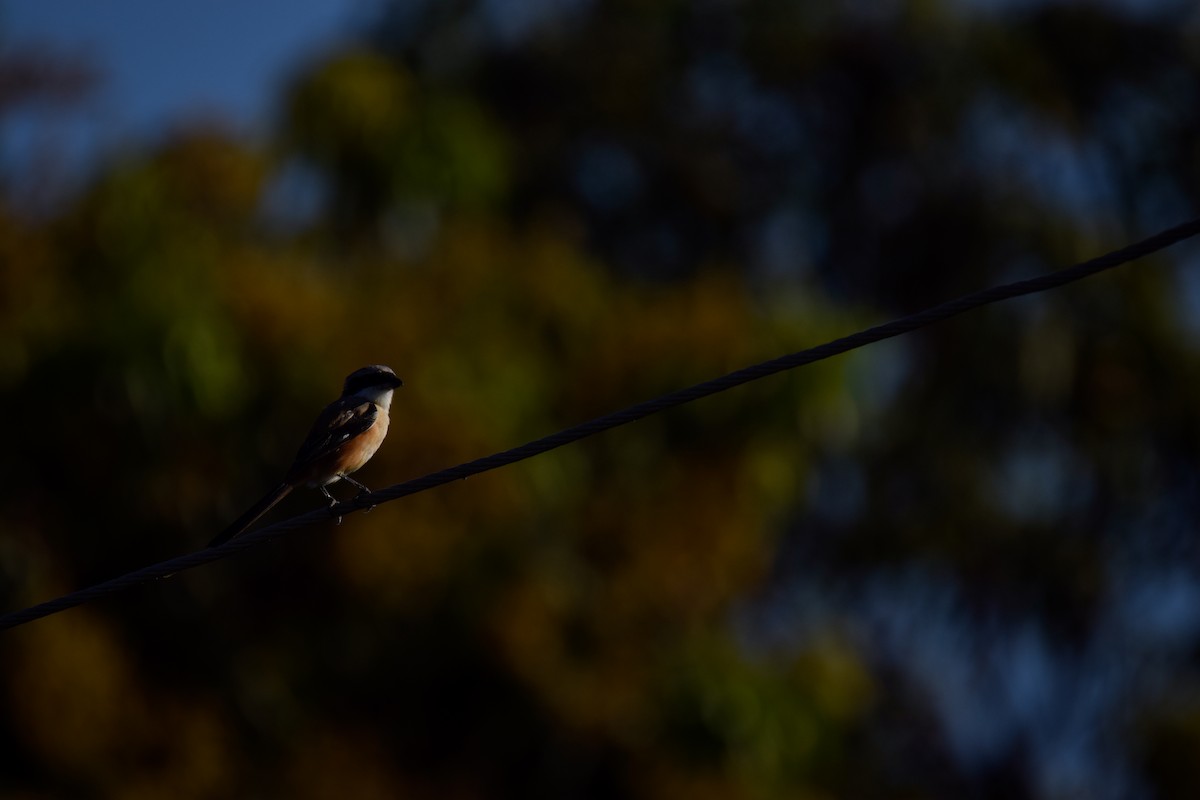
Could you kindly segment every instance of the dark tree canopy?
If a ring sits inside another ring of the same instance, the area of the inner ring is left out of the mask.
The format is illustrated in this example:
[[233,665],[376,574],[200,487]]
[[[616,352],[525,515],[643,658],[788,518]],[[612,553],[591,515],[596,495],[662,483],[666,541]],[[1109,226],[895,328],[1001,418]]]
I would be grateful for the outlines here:
[[[0,175],[0,411],[12,424],[0,506],[0,597],[13,609],[203,544],[281,475],[312,417],[354,367],[387,362],[405,379],[384,449],[358,477],[377,487],[510,446],[605,411],[985,286],[1065,266],[1195,216],[1200,202],[1200,28],[1190,2],[514,2],[393,2],[356,38],[298,65],[265,141],[195,124],[108,157],[76,188],[30,214],[37,183]],[[1200,775],[1200,556],[1196,534],[1200,409],[1197,249],[1188,245],[1084,284],[1008,304],[703,402],[502,471],[428,493],[3,635],[0,793],[24,796],[923,798],[1191,797]],[[0,120],[39,98],[68,103],[88,85],[86,69],[0,59]],[[279,508],[286,515],[320,504],[302,491]]]

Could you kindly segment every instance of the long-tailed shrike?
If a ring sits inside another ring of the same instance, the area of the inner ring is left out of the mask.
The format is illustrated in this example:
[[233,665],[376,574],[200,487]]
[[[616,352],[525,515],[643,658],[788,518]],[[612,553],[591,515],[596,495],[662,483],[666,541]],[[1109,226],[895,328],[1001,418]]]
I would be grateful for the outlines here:
[[336,501],[326,487],[340,480],[353,484],[363,493],[370,489],[348,476],[363,466],[379,448],[389,428],[389,410],[394,390],[404,384],[390,367],[379,365],[371,365],[355,371],[346,378],[341,397],[329,405],[318,417],[283,481],[210,542],[210,547],[218,546],[244,532],[295,488],[302,485],[319,489],[333,506]]

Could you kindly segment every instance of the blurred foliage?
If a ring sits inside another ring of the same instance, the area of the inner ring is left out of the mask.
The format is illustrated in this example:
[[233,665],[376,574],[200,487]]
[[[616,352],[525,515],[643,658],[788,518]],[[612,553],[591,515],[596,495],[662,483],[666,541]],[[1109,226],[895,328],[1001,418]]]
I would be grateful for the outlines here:
[[[186,126],[112,156],[50,212],[31,213],[30,186],[5,178],[0,218],[0,410],[10,422],[0,507],[0,597],[13,609],[201,545],[283,471],[312,417],[354,367],[387,362],[404,378],[389,440],[360,477],[377,487],[507,447],[618,407],[977,288],[1083,259],[1196,213],[1200,28],[1189,3],[656,3],[394,3],[357,39],[298,68],[269,141],[248,141],[217,126]],[[4,634],[0,672],[5,796],[925,798],[1189,796],[1195,778],[1200,580],[1195,534],[1199,399],[1194,246],[1148,263],[721,395],[511,467],[437,490]],[[0,60],[0,116],[38,96],[65,96]],[[318,499],[299,492],[277,514],[313,508]]]

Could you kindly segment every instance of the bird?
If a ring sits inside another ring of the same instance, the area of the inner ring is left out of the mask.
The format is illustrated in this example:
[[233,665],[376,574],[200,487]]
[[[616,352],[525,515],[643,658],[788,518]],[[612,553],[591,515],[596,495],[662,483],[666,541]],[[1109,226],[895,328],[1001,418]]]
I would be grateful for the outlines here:
[[210,542],[209,547],[217,547],[243,533],[298,486],[317,488],[328,500],[331,509],[337,501],[326,488],[341,479],[359,488],[359,494],[370,492],[367,487],[349,476],[367,463],[381,445],[389,428],[389,411],[394,391],[404,383],[389,366],[369,365],[351,373],[345,380],[341,396],[320,413],[282,482],[265,495]]

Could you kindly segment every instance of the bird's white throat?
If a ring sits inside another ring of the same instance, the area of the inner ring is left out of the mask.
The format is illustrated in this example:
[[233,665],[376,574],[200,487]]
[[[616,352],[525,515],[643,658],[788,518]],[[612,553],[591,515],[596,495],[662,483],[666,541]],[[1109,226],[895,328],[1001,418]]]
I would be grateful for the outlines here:
[[378,405],[386,411],[390,410],[390,406],[394,392],[394,388],[380,387],[367,387],[356,392],[355,396],[365,399]]

